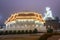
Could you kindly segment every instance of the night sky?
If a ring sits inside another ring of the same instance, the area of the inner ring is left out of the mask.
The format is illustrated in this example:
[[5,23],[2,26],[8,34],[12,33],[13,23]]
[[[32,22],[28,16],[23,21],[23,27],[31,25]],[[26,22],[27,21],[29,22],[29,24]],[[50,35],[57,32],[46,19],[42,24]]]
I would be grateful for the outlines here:
[[50,6],[53,14],[53,16],[57,16],[60,17],[60,0],[0,0],[0,24],[3,24],[12,13],[24,11],[32,11],[40,13],[44,16],[45,11],[45,7],[49,6],[49,8]]

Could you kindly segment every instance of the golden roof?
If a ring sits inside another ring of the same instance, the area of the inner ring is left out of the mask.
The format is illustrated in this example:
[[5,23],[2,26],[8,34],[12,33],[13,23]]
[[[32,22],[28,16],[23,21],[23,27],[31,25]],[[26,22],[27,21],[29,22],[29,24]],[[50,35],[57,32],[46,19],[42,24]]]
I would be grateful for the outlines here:
[[43,19],[42,15],[38,13],[34,12],[17,12],[19,13],[15,13],[10,16],[6,21],[5,24],[9,22],[14,21],[17,19],[30,19],[39,20],[39,21],[44,23],[45,21]]

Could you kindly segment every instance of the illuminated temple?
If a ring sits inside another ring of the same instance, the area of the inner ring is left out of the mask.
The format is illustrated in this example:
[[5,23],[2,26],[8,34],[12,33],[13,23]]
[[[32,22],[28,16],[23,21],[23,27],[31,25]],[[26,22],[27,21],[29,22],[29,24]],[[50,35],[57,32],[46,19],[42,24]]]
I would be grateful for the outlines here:
[[6,25],[6,30],[34,30],[35,28],[39,31],[45,31],[46,29],[44,26],[45,20],[43,20],[43,18],[41,14],[40,13],[32,12],[17,12],[19,13],[15,13],[10,16],[6,21],[5,23]]

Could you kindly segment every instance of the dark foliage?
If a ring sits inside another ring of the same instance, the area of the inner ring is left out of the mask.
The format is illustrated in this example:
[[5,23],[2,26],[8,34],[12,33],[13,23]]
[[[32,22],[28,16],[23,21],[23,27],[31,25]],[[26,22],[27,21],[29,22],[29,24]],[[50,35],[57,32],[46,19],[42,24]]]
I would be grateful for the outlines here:
[[29,33],[27,29],[25,32],[25,34],[28,34]]
[[4,34],[5,35],[9,34],[9,31],[5,31]]
[[0,31],[0,35],[4,34],[3,33],[3,31]]
[[21,34],[24,34],[25,33],[24,30],[21,30]]
[[49,28],[48,27],[47,33],[52,33],[53,31],[53,29]]
[[11,33],[13,34],[17,34],[16,30],[15,30]]
[[33,31],[33,33],[38,33],[38,30],[35,28]]
[[32,34],[33,33],[32,30],[29,30],[29,34]]
[[17,34],[21,34],[21,31],[19,30],[18,29]]
[[8,34],[12,34],[12,30],[9,30]]

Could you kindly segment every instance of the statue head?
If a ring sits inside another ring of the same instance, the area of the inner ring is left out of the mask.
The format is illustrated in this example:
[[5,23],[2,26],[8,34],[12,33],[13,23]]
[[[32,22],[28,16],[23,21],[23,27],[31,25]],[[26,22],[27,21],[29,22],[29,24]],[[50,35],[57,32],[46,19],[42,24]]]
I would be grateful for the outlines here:
[[50,7],[46,7],[46,11],[49,11],[50,9]]

